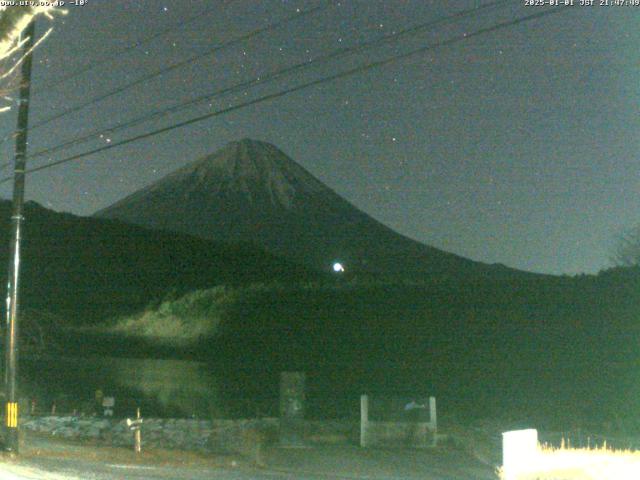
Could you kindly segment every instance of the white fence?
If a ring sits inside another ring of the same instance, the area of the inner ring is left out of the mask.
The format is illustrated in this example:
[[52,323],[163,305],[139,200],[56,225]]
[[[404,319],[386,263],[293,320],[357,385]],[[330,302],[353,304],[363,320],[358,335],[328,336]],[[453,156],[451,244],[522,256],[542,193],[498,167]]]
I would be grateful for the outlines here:
[[406,412],[425,410],[429,410],[429,421],[423,421],[408,418],[403,421],[378,421],[370,419],[369,395],[362,395],[360,399],[360,447],[366,447],[379,444],[398,443],[413,447],[426,447],[435,445],[437,440],[437,414],[435,397],[429,397],[428,403],[420,404],[413,401],[403,406]]

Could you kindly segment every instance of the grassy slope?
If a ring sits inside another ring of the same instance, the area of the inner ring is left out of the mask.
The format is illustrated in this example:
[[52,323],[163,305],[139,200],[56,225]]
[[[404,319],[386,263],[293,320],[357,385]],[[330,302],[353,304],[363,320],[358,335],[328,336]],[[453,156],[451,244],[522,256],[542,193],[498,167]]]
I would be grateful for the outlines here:
[[130,338],[137,338],[156,345],[179,348],[195,344],[214,337],[222,321],[226,316],[228,307],[235,301],[239,290],[230,287],[220,286],[212,289],[195,291],[175,299],[165,299],[154,305],[150,305],[141,312],[115,319],[113,323],[97,330],[99,332],[106,332]]

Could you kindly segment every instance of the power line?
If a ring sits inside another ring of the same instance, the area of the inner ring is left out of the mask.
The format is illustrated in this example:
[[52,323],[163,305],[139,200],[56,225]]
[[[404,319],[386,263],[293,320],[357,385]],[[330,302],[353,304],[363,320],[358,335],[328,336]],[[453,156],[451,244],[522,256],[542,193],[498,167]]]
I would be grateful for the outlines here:
[[[40,87],[40,90],[45,90],[53,88],[65,83],[74,78],[89,72],[112,61],[117,58],[150,42],[182,28],[200,19],[205,15],[213,11],[218,5],[212,5],[200,11],[195,15],[189,17],[179,22],[175,23],[164,29],[152,35],[142,39],[133,44],[114,51],[101,58],[65,75],[58,79],[52,81]],[[227,0],[227,6],[235,0]]]
[[[32,173],[80,159],[118,147],[187,126],[234,111],[293,93],[314,86],[339,79],[386,65],[428,51],[461,42],[484,34],[489,33],[567,10],[568,7],[555,7],[553,8],[477,30],[471,33],[461,35],[382,60],[370,63],[333,75],[308,82],[291,88],[267,95],[236,105],[232,106],[165,127],[85,152],[67,157],[41,166],[28,169],[25,173]],[[0,183],[4,183],[11,180],[12,176],[1,178]]]
[[[270,94],[233,106],[229,107],[149,132],[142,134],[108,145],[68,157],[37,167],[29,169],[26,173],[32,173],[108,150],[192,124],[246,107],[284,96],[319,84],[339,79],[388,64],[427,51],[450,45],[481,35],[539,18],[565,10],[568,7],[558,7],[484,28],[468,34],[463,34],[454,38],[439,42],[379,61],[369,63],[331,76],[318,79],[278,92]],[[11,177],[1,178],[0,183],[8,181]]]
[[[41,89],[44,90],[53,88],[74,78],[90,71],[127,52],[135,49],[149,42],[167,34],[177,29],[181,28],[198,19],[214,9],[211,7],[203,10],[198,14],[188,18],[134,44],[115,51],[109,56],[88,65],[59,79],[44,85]],[[9,139],[13,137],[13,133],[7,133],[0,141],[1,146]],[[11,162],[0,165],[0,170],[4,170]],[[39,127],[37,124],[30,127],[31,129]],[[228,0],[227,5],[231,3],[236,0]]]
[[125,122],[103,129],[99,129],[56,145],[39,150],[30,155],[31,159],[50,154],[88,141],[105,134],[110,134],[123,129],[138,125],[155,118],[184,110],[204,101],[211,100],[219,96],[270,82],[301,69],[314,66],[319,63],[324,63],[337,58],[359,52],[388,43],[396,41],[405,36],[416,34],[446,22],[459,19],[474,14],[499,8],[506,4],[510,3],[510,0],[499,0],[477,7],[460,11],[454,14],[411,27],[392,34],[386,35],[379,38],[350,47],[345,47],[317,57],[310,60],[301,62],[265,75],[259,76],[248,81],[226,87],[167,108],[148,113]]
[[245,34],[223,43],[209,50],[139,78],[81,104],[69,108],[36,123],[29,130],[34,130],[70,114],[78,111],[102,101],[136,86],[201,59],[223,49],[254,37],[270,30],[276,29],[290,21],[304,17],[325,9],[333,4],[336,0],[328,0],[322,5],[314,7],[305,11],[298,12],[268,25],[251,31]]

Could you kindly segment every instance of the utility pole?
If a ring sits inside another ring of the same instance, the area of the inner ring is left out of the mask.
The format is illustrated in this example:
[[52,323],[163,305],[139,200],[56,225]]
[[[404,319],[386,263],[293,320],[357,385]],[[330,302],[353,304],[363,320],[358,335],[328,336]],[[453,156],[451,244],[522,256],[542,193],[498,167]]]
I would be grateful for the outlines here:
[[11,452],[18,453],[18,409],[17,386],[18,349],[19,288],[20,246],[22,231],[26,161],[29,105],[33,47],[35,34],[35,23],[33,19],[21,36],[25,41],[22,52],[24,57],[22,61],[19,105],[16,134],[12,221],[13,233],[10,248],[6,305],[7,310],[5,340],[5,392],[6,404],[5,415],[6,437],[6,449]]

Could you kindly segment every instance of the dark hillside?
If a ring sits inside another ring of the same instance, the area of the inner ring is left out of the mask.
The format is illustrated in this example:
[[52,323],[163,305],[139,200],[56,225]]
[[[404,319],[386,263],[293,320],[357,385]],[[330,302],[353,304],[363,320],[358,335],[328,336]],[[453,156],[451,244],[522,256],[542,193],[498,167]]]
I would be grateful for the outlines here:
[[[21,282],[22,304],[25,309],[39,309],[58,314],[65,314],[64,320],[89,323],[135,310],[170,293],[178,295],[194,289],[211,287],[219,284],[242,285],[254,282],[316,278],[313,272],[248,244],[228,245],[193,237],[189,235],[155,231],[122,223],[118,221],[81,217],[51,211],[30,202],[26,208],[22,260],[22,275]],[[0,229],[0,258],[5,259],[5,263],[0,264],[4,276],[8,258],[10,202],[0,202],[0,217],[3,225]]]
[[[633,313],[640,311],[640,290],[631,285],[626,286],[609,282],[607,276],[522,282],[448,283],[425,285],[346,285],[339,287],[262,291],[236,303],[211,352],[217,352],[214,363],[225,372],[238,372],[234,375],[226,375],[230,392],[252,390],[259,397],[282,370],[297,369],[308,371],[319,409],[331,409],[334,399],[338,404],[363,392],[422,392],[439,396],[447,407],[473,416],[505,415],[524,420],[530,418],[558,425],[567,421],[602,423],[606,419],[624,419],[627,427],[637,427],[629,413],[640,404],[636,399],[640,389],[631,380],[640,370],[639,329]],[[639,287],[640,275],[635,272],[633,284]]]

